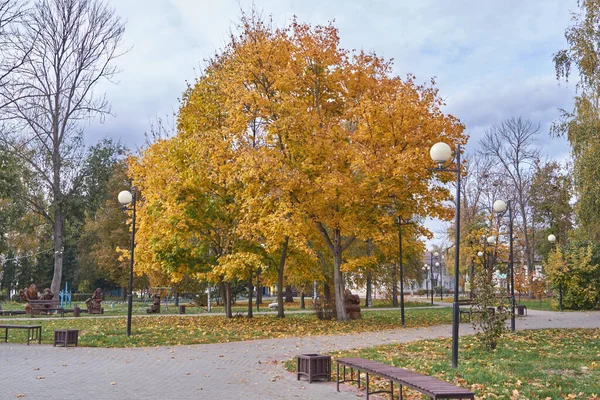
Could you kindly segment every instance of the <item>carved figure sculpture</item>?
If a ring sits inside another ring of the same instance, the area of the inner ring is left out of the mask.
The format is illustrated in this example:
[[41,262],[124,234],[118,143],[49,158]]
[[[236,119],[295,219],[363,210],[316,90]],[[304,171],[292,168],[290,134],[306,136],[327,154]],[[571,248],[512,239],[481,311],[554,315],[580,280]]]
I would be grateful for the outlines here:
[[37,287],[36,285],[32,283],[28,288],[22,289],[19,290],[19,295],[21,299],[26,302],[29,302],[29,300],[37,300],[38,298],[38,294]]
[[153,297],[153,304],[147,309],[147,313],[160,313],[160,303],[161,299],[159,294],[154,294]]
[[[39,294],[36,285],[32,283],[28,288],[22,289],[19,290],[19,295],[22,300],[27,303],[25,306],[25,310],[27,315],[31,315],[31,307],[29,303],[30,300],[52,300],[54,296],[48,287],[44,290],[41,296]],[[44,310],[35,310],[35,314],[38,315]]]
[[88,314],[103,314],[103,309],[101,305],[102,299],[102,290],[101,288],[97,288],[93,293],[91,298],[88,298],[85,302],[88,310]]
[[51,292],[49,288],[45,288],[40,298],[40,300],[52,300],[54,296],[52,292]]
[[350,320],[362,319],[361,318],[360,299],[358,295],[354,295],[346,288],[344,297],[345,303],[346,312]]

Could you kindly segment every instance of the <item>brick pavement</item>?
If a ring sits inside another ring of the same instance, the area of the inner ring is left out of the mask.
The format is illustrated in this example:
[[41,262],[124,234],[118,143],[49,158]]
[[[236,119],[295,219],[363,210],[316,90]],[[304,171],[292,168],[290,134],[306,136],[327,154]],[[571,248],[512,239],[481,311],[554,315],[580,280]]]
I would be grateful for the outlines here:
[[[451,330],[449,324],[427,328],[405,329],[359,334],[279,339],[204,345],[122,349],[90,348],[56,348],[46,345],[0,344],[0,399],[14,399],[21,395],[26,399],[86,399],[95,398],[118,399],[203,399],[213,398],[300,399],[354,399],[365,395],[349,385],[341,385],[342,393],[335,393],[335,383],[319,383],[297,382],[296,377],[283,369],[282,362],[301,353],[324,352],[336,349],[349,349],[396,342],[405,342],[450,336]],[[528,317],[517,319],[517,329],[532,329],[562,327],[600,328],[600,312],[548,312],[531,310]],[[470,324],[461,324],[461,334],[473,334]]]

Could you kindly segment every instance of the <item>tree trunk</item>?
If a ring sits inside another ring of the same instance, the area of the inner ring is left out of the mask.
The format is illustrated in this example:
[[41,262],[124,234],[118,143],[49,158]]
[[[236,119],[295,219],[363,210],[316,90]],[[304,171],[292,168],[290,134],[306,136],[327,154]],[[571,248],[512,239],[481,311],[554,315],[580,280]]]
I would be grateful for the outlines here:
[[247,318],[252,318],[253,316],[252,297],[253,299],[253,285],[252,274],[250,274],[250,278],[248,282],[248,307]]
[[283,282],[284,270],[287,252],[289,240],[289,236],[285,236],[282,244],[282,248],[281,255],[278,272],[278,293],[277,297],[278,301],[278,312],[277,317],[281,318],[285,317],[284,311],[283,290]]
[[[519,201],[519,204],[521,212],[523,227],[524,236],[525,242],[525,252],[527,260],[527,274],[530,279],[533,275],[534,269],[535,271],[530,240],[530,236],[528,230],[527,220],[526,207],[523,201]],[[529,298],[534,298],[535,295],[530,288],[528,294]]]
[[258,273],[257,276],[257,281],[256,292],[257,290],[256,296],[256,300],[257,308],[258,310],[258,306],[262,304],[262,286],[260,282],[260,273]]
[[324,297],[326,302],[329,303],[331,302],[331,292],[330,287],[325,281],[324,286]]
[[220,299],[217,300],[217,304],[218,306],[220,301],[221,302],[224,304],[226,303],[226,296],[225,285],[223,281],[220,281],[219,283],[219,287]]
[[300,303],[300,309],[305,309],[305,295],[304,291],[301,292]]
[[223,301],[225,306],[225,310],[226,318],[231,318],[233,317],[232,310],[232,301],[231,284],[230,282],[226,282],[224,283],[225,291],[225,295]]
[[294,301],[293,292],[291,286],[287,286],[284,294],[285,296],[285,302],[288,303],[293,303]]
[[[367,272],[366,290],[365,307],[371,307],[372,305],[372,271]],[[371,258],[373,251],[373,241],[372,239],[368,239],[367,244],[367,256]]]
[[397,270],[397,265],[393,264],[392,265],[392,306],[394,307],[398,307],[398,301],[397,280],[398,282],[397,274],[398,268]]
[[179,305],[179,293],[177,292],[175,292],[175,307],[178,307]]
[[365,307],[371,307],[372,303],[372,272],[370,271],[367,273],[366,290]]
[[[58,299],[58,295],[60,290],[62,277],[63,261],[63,218],[60,201],[55,200],[54,205],[55,208],[54,213],[54,236],[54,268],[53,277],[51,285],[51,290],[55,299]],[[60,182],[59,178],[58,182]]]
[[121,290],[121,301],[125,302],[127,297],[127,289],[126,287],[122,287]]
[[334,289],[336,309],[336,314],[338,321],[348,321],[348,316],[345,309],[344,298],[344,284],[343,275],[341,271],[341,266],[343,261],[342,256],[343,250],[351,244],[355,240],[354,236],[348,239],[345,245],[342,244],[342,236],[339,228],[333,228],[333,239],[332,241],[326,229],[321,222],[316,222],[316,226],[331,252],[333,256],[334,266]]
[[343,275],[341,271],[342,259],[342,241],[340,229],[336,228],[334,231],[333,247],[334,265],[334,288],[336,309],[337,321],[348,321],[348,316],[346,312],[344,300],[344,284]]

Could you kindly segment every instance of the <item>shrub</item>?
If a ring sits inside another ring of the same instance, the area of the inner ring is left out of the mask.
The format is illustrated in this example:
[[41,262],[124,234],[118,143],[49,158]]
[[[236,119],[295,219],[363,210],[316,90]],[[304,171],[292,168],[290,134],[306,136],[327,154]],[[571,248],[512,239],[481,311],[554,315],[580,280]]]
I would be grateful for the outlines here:
[[547,278],[551,288],[557,294],[562,287],[563,307],[569,309],[600,309],[600,245],[584,242],[575,242],[551,252],[546,268]]
[[496,297],[496,291],[491,274],[484,270],[482,273],[476,275],[475,280],[474,300],[475,304],[472,307],[472,322],[475,329],[479,331],[477,337],[487,350],[494,350],[497,346],[498,342],[506,330],[505,324],[510,314],[510,308],[505,296]]

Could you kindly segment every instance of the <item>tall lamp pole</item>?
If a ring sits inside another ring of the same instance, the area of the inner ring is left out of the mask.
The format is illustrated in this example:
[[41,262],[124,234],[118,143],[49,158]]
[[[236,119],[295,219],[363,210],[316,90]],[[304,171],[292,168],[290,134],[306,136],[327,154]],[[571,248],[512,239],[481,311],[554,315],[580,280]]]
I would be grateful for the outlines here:
[[430,269],[431,293],[431,305],[435,304],[434,303],[434,287],[435,289],[434,280],[434,274],[433,270],[434,266],[439,266],[439,262],[434,264],[434,257],[437,261],[439,254],[437,251],[434,251],[430,252]]
[[[130,263],[128,297],[127,331],[127,337],[131,337],[132,309],[133,287],[133,272],[134,260],[135,238],[136,207],[136,193],[133,187],[131,192],[127,191],[121,191],[118,195],[118,201],[123,205],[126,210],[130,210],[133,212],[132,217],[131,245],[130,250]],[[127,207],[130,203],[132,207]]]
[[501,217],[506,212],[508,212],[509,222],[509,263],[510,275],[511,297],[511,331],[514,332],[515,330],[515,304],[514,281],[513,247],[513,217],[511,203],[511,199],[506,202],[502,200],[496,200],[493,204],[493,211],[500,213]]
[[403,253],[402,230],[402,225],[412,224],[412,220],[403,220],[401,216],[399,216],[397,221],[398,223],[399,250],[399,260],[400,282],[400,297],[401,319],[401,325],[404,326],[405,324],[405,311],[403,283]]
[[449,145],[440,141],[432,146],[430,152],[430,156],[438,166],[432,170],[440,172],[452,172],[456,173],[456,201],[455,224],[455,243],[456,249],[455,253],[454,274],[454,296],[453,311],[452,334],[452,368],[458,368],[458,350],[459,328],[459,272],[460,250],[460,186],[461,182],[460,159],[460,145],[457,145],[454,157],[456,162],[456,168],[449,168],[450,165],[443,165],[452,159],[452,151]]
[[429,278],[428,273],[429,266],[426,264],[425,264],[422,269],[424,271],[424,275],[426,286],[426,293],[425,291],[426,297],[426,301],[428,297],[428,282]]
[[[562,286],[562,276],[561,278],[561,282],[559,282],[559,310],[562,311],[563,311],[563,304],[562,299],[563,301]],[[550,234],[548,237],[548,241],[553,245],[557,244],[556,243],[556,237],[554,234]]]
[[440,292],[440,300],[443,300],[443,280],[441,263],[440,262],[436,262],[436,267],[438,267],[439,285],[441,289]]

